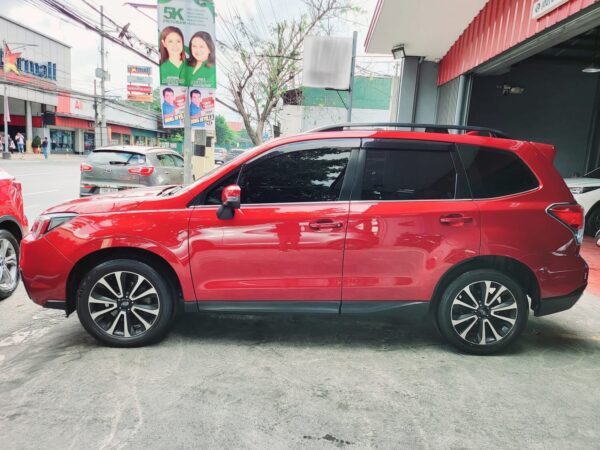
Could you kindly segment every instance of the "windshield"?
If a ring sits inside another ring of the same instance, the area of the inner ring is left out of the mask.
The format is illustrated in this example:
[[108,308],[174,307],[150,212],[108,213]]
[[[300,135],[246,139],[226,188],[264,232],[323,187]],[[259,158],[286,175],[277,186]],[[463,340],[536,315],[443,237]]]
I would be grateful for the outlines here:
[[600,168],[597,168],[583,176],[586,178],[596,178],[600,179]]

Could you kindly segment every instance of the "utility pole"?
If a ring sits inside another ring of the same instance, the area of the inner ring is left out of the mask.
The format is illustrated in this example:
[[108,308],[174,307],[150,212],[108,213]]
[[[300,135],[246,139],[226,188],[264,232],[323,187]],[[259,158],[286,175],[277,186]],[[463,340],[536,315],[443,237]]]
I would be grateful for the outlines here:
[[349,94],[349,98],[347,114],[347,122],[350,123],[352,118],[353,98],[355,71],[356,52],[357,46],[357,31],[353,31],[353,45],[351,65],[350,85]]
[[104,20],[103,7],[101,4],[100,8],[101,22],[101,69],[102,73],[101,82],[101,89],[100,112],[100,117],[101,121],[100,125],[101,129],[101,145],[105,145],[104,141],[104,137],[106,130],[105,89],[105,80],[106,76],[105,67],[104,35]]
[[2,49],[3,55],[3,66],[4,88],[3,96],[4,102],[4,115],[3,113],[4,121],[4,153],[3,157],[7,159],[10,155],[9,150],[8,127],[8,105],[7,88],[6,65],[6,42],[7,41],[3,40],[3,45]]

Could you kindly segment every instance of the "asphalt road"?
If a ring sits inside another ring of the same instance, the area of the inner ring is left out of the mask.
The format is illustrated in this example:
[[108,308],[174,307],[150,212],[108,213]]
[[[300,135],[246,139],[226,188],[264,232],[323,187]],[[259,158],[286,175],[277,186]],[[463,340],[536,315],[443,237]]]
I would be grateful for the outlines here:
[[[0,303],[0,445],[1,449],[130,448],[249,448],[272,449],[295,448],[532,448],[599,448],[600,436],[600,298],[588,294],[572,310],[544,318],[531,318],[522,339],[506,354],[490,357],[463,356],[444,344],[418,308],[401,314],[349,317],[195,315],[181,318],[164,342],[141,349],[113,349],[100,346],[82,329],[75,314],[66,320],[61,312],[41,309],[28,300],[21,286],[14,296]],[[49,164],[23,162],[0,166],[23,178],[29,215],[43,207],[77,195],[78,161]]]

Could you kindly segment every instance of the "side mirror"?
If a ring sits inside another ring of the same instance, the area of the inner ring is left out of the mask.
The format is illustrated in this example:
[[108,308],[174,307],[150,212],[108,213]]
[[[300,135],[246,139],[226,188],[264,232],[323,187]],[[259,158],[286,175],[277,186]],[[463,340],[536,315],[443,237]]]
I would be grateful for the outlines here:
[[233,218],[235,210],[240,208],[241,202],[241,188],[237,185],[229,185],[223,189],[221,196],[222,204],[219,208],[217,212],[217,218],[224,220],[228,220]]

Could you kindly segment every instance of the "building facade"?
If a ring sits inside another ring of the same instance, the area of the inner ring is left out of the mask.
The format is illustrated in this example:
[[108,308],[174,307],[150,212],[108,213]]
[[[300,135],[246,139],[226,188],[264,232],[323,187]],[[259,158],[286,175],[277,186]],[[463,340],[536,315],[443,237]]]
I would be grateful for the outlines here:
[[365,46],[368,53],[393,53],[398,56],[402,71],[401,81],[392,94],[394,105],[390,119],[401,122],[488,126],[499,129],[516,138],[551,143],[557,147],[556,166],[564,176],[586,173],[600,165],[600,17],[600,4],[595,0],[473,0],[461,2],[445,2],[433,0],[379,0],[374,13]]
[[[82,153],[90,150],[97,145],[127,144],[153,145],[158,143],[157,115],[113,102],[107,102],[107,115],[108,135],[107,142],[99,142],[95,129],[95,119],[94,96],[76,92],[71,89],[71,48],[65,44],[4,17],[0,16],[0,38],[6,42],[9,52],[4,48],[0,49],[0,123],[4,124],[4,92],[8,100],[8,133],[12,138],[20,131],[26,138],[28,151],[31,151],[31,141],[36,136],[48,138],[54,153]],[[90,73],[90,83],[94,79]]]

